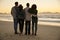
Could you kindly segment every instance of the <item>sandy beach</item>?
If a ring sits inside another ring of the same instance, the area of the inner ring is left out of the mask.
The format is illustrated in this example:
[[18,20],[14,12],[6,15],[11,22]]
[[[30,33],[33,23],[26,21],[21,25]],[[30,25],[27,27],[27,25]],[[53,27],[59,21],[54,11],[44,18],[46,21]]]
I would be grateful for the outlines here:
[[[0,40],[60,40],[60,27],[59,26],[55,26],[49,25],[38,24],[38,29],[37,36],[31,35],[24,35],[24,33],[23,31],[23,35],[18,35],[20,34],[16,35],[14,33],[13,22],[1,21],[0,22]],[[19,33],[19,28],[18,31]],[[25,30],[25,29],[24,28],[24,30]]]

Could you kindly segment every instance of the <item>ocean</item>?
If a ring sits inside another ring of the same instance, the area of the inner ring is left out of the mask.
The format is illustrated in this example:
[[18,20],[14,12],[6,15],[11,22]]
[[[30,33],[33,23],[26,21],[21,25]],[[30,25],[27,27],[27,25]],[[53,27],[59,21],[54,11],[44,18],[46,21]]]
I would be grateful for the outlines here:
[[[46,15],[48,14],[43,15],[45,14],[39,14],[38,17],[38,24],[51,25],[55,25],[53,26],[57,25],[55,26],[60,26],[60,15],[58,14],[52,14],[54,15],[50,14]],[[8,21],[13,22],[13,16],[12,18],[11,14],[0,14],[0,21]]]

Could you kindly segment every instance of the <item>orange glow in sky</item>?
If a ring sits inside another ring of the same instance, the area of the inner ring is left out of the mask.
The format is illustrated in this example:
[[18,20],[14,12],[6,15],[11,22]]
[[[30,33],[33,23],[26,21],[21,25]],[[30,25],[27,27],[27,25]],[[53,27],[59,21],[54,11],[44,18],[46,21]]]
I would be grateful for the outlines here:
[[10,13],[11,8],[14,6],[14,2],[18,1],[20,5],[21,3],[25,9],[26,5],[27,2],[30,3],[30,8],[32,4],[36,4],[37,6],[38,12],[60,12],[60,0],[0,0],[0,14],[1,12],[4,13]]

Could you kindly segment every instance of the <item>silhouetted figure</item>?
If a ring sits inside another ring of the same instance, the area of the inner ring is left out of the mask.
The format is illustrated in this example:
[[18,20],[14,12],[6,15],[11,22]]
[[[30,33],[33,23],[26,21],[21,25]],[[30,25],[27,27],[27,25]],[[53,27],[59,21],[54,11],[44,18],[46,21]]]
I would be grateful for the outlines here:
[[28,11],[29,7],[29,3],[26,4],[27,7],[24,9],[25,13],[25,35],[28,35],[26,34],[30,35],[30,29],[31,19],[31,15]]
[[15,34],[19,34],[17,32],[17,26],[18,22],[16,14],[17,14],[18,4],[18,2],[15,2],[15,6],[13,8],[12,6],[11,12],[12,17],[13,15],[14,27]]
[[18,12],[17,16],[19,24],[19,29],[22,35],[24,24],[25,14],[23,8],[22,4],[21,6],[20,4],[18,7]]
[[30,11],[28,12],[32,14],[32,35],[36,35],[37,31],[37,24],[38,20],[37,13],[37,8],[36,10],[37,7],[34,3],[31,8],[27,11]]

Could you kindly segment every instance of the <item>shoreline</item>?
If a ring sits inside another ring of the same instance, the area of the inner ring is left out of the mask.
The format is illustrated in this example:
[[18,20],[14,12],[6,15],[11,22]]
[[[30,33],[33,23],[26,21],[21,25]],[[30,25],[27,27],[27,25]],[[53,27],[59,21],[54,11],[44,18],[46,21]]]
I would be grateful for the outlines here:
[[[60,27],[60,23],[54,22],[42,21],[38,21],[38,25],[42,25],[51,26],[55,26]],[[13,24],[13,20],[8,20],[10,21],[6,20],[0,20],[0,22],[12,22]]]
[[[30,35],[28,36],[29,35],[24,35],[25,31],[25,25],[24,28],[23,35],[15,35],[14,33],[13,22],[1,21],[0,22],[0,39],[3,40],[60,40],[60,27],[53,25],[55,26],[49,25],[44,25],[38,24],[37,36]],[[18,27],[18,31],[19,33],[19,29]],[[32,33],[32,30],[31,31]]]

